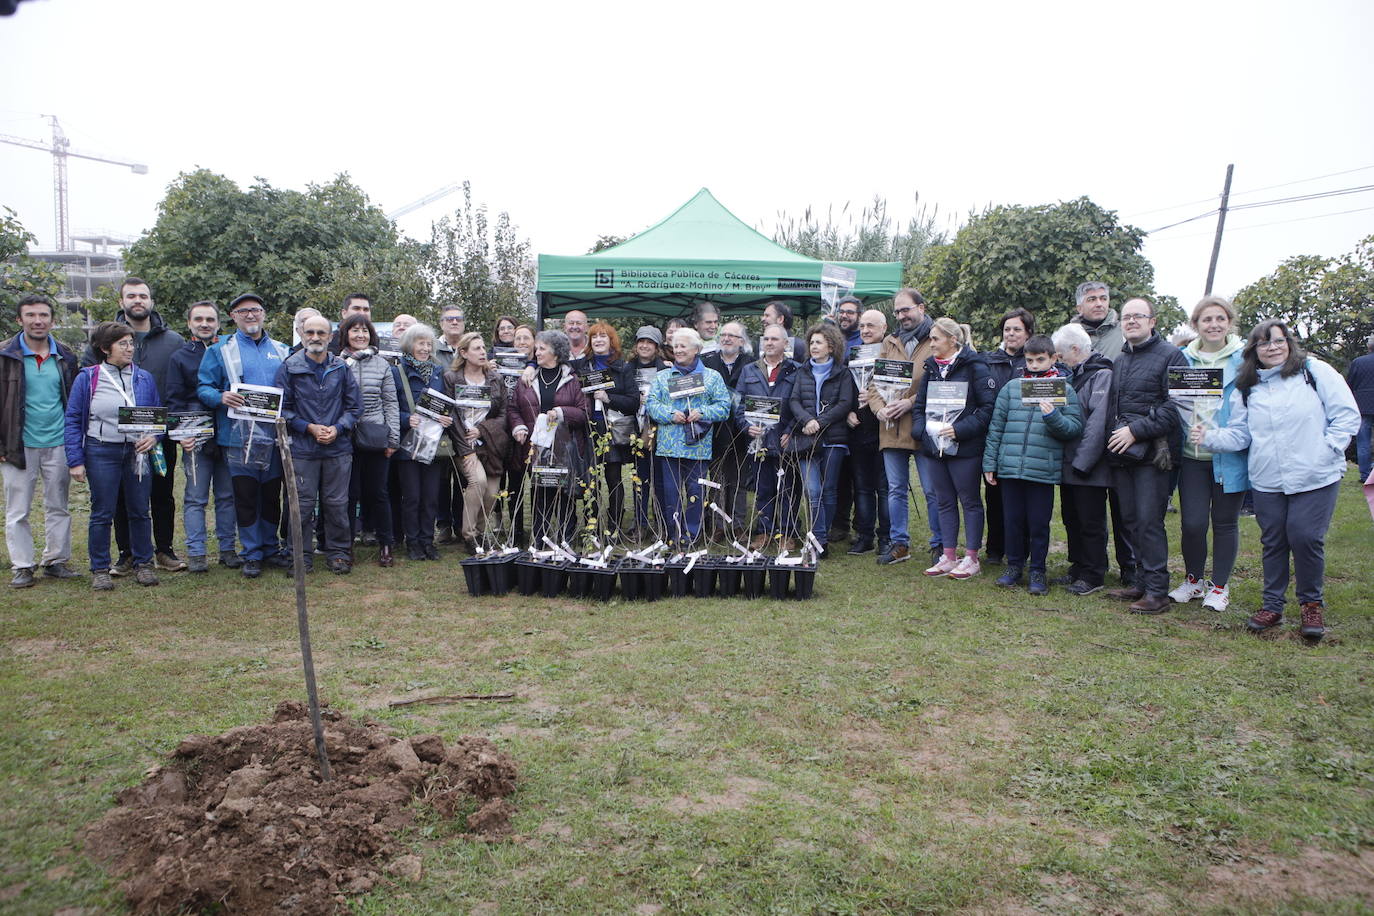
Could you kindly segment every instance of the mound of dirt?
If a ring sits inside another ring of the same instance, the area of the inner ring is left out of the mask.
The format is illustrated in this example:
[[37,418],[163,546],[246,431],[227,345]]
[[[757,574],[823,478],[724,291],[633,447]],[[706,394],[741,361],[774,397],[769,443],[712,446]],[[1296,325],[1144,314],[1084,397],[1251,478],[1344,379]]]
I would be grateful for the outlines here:
[[355,723],[333,710],[324,709],[326,747],[333,772],[332,782],[321,782],[306,705],[288,701],[279,705],[270,724],[238,727],[217,736],[193,736],[180,743],[166,764],[152,769],[142,783],[117,794],[117,807],[84,830],[85,849],[124,876],[122,887],[135,913],[165,913],[218,908],[230,912],[320,914],[336,911],[349,894],[365,893],[389,874],[409,881],[420,878],[420,860],[397,846],[395,834],[414,820],[413,800],[419,795],[446,818],[476,807],[467,820],[468,830],[489,839],[507,834],[515,807],[504,798],[515,790],[516,768],[513,759],[484,738],[465,736],[448,747],[437,734],[399,739],[374,722]]

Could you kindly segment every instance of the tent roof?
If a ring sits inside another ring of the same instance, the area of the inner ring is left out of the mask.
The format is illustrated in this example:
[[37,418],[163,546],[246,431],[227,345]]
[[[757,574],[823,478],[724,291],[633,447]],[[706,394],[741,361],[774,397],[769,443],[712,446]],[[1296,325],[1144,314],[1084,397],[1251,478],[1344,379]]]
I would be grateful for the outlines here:
[[[782,247],[742,222],[704,189],[663,220],[621,244],[590,255],[574,256],[539,255],[539,287],[541,316],[561,315],[575,308],[605,316],[669,317],[683,313],[695,300],[708,299],[737,310],[757,309],[775,298],[787,301],[803,316],[819,311],[821,270],[825,263]],[[899,262],[879,263],[840,263],[858,274],[853,294],[866,301],[890,298],[900,286],[902,268]]]

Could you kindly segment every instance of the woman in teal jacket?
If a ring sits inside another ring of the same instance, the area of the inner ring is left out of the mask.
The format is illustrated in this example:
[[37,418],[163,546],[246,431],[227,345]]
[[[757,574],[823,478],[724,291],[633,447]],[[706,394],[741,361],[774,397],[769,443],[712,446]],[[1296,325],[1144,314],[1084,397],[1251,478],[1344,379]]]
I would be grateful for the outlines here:
[[[1230,602],[1229,580],[1239,548],[1239,514],[1249,483],[1246,452],[1214,452],[1185,439],[1178,483],[1183,560],[1186,574],[1183,582],[1168,595],[1179,604],[1202,598],[1203,607],[1219,612],[1226,610]],[[1220,404],[1197,398],[1179,399],[1185,428],[1197,422],[1218,427],[1227,425],[1230,415],[1230,397],[1235,389],[1235,380],[1242,361],[1243,341],[1235,334],[1236,312],[1230,300],[1210,294],[1199,301],[1192,311],[1190,322],[1199,335],[1182,350],[1191,368],[1223,369],[1223,394]],[[1208,551],[1207,537],[1209,521],[1212,529],[1212,579],[1204,580]]]

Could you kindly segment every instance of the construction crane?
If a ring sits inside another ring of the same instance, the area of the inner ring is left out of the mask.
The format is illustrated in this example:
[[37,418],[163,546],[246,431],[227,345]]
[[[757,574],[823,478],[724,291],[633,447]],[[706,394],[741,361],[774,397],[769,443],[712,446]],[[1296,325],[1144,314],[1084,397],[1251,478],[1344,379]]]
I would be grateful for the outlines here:
[[72,157],[129,167],[134,174],[148,174],[148,167],[144,164],[74,151],[70,149],[70,142],[65,135],[56,116],[45,116],[51,121],[52,139],[50,143],[0,134],[0,142],[50,152],[53,157],[56,231],[57,251],[71,250],[70,228],[68,212],[68,183],[67,158]]
[[408,214],[453,193],[462,189],[462,183],[445,186],[395,210],[386,213],[386,217],[393,221],[401,216]]

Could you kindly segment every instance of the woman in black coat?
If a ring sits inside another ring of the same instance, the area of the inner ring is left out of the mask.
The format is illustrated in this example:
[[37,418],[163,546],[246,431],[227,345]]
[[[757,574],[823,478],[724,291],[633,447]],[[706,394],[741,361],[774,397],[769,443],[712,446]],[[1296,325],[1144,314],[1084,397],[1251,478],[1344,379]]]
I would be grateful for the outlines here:
[[794,422],[789,450],[799,458],[812,521],[811,531],[822,547],[821,556],[827,556],[825,548],[835,507],[841,466],[848,451],[848,416],[857,409],[857,386],[844,362],[845,344],[843,336],[833,324],[825,323],[811,327],[807,339],[810,357],[794,375],[795,383],[788,403]]
[[630,437],[638,433],[636,414],[639,408],[639,394],[635,374],[622,358],[619,336],[615,328],[604,322],[596,322],[588,329],[589,355],[573,363],[575,371],[606,370],[616,379],[613,388],[586,392],[592,461],[604,468],[609,500],[609,510],[605,531],[612,537],[621,538],[623,521],[624,499],[623,467],[633,459]]

